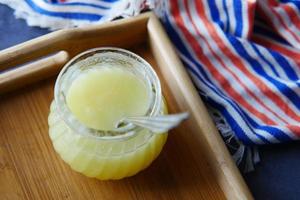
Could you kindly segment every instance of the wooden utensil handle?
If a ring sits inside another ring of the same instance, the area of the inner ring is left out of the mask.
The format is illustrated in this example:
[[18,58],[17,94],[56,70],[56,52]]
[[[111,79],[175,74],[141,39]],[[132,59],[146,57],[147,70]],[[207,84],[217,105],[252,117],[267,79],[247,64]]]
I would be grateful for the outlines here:
[[[0,71],[14,67],[48,55],[56,52],[60,50],[65,50],[69,47],[66,45],[66,41],[68,41],[68,38],[73,36],[77,32],[65,29],[67,30],[61,30],[47,34],[43,36],[30,40],[12,47],[0,51]],[[67,49],[68,51],[71,49]]]
[[59,51],[59,52],[31,63],[25,65],[5,72],[0,74],[0,95],[11,90],[19,88],[31,83],[50,77],[58,73],[64,64],[68,61],[69,57],[68,53],[65,51]]

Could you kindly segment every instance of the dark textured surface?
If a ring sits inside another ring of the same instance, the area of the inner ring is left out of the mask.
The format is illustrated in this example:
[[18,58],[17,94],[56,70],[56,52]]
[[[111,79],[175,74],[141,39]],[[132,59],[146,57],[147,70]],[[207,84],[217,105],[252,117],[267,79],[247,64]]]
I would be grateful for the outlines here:
[[0,49],[3,49],[14,45],[25,41],[39,36],[48,33],[49,31],[45,29],[28,27],[25,21],[21,19],[16,19],[13,14],[13,11],[9,8],[5,6],[1,5],[0,6]]
[[[246,181],[256,200],[263,199],[277,200],[281,199],[290,200],[296,200],[300,199],[300,142],[295,142],[291,144],[260,147],[261,162],[256,167],[256,171],[244,175]],[[0,49],[3,49],[38,36],[48,33],[48,31],[44,29],[28,27],[24,20],[16,19],[14,18],[12,10],[5,6],[0,5]]]
[[261,147],[259,151],[260,151],[261,161],[256,167],[256,171],[244,175],[245,179],[251,190],[253,194],[256,199],[285,200],[300,200],[300,142],[292,142],[294,143],[276,145]]

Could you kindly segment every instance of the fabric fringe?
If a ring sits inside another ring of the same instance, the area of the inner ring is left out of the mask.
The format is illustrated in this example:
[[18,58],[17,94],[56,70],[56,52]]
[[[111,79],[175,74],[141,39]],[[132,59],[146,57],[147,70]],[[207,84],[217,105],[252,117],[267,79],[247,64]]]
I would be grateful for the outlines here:
[[253,171],[255,169],[254,165],[261,161],[260,160],[259,153],[257,147],[246,146],[238,140],[234,133],[229,125],[219,112],[219,111],[215,109],[208,105],[207,105],[210,115],[215,123],[217,128],[221,134],[222,137],[226,145],[238,167],[239,167],[241,171],[245,172],[245,173]]
[[146,3],[149,8],[154,11],[156,15],[160,18],[162,18],[165,13],[167,9],[167,5],[166,4],[167,2],[163,0],[147,0],[147,2]]

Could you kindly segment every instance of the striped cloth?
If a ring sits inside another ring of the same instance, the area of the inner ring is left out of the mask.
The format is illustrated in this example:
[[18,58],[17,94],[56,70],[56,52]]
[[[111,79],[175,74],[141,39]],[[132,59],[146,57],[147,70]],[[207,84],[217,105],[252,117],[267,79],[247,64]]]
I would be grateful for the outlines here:
[[22,2],[15,0],[0,0],[0,2],[5,3],[16,9],[16,13],[18,17],[26,18],[29,25],[36,25],[53,29],[76,26],[107,21],[119,16],[134,16],[147,6],[154,9],[162,21],[165,28],[202,98],[206,102],[217,125],[234,158],[239,165],[246,158],[246,170],[254,169],[252,163],[259,160],[258,154],[251,148],[256,145],[286,142],[298,139],[300,134],[300,1],[290,0],[201,0],[194,1],[184,0],[88,0],[26,0]]
[[[221,0],[181,1],[166,1],[161,9],[160,15],[167,31],[192,78],[199,92],[210,107],[215,108],[217,112],[213,112],[213,117],[218,121],[217,125],[224,137],[226,143],[231,147],[232,141],[232,131],[237,139],[246,145],[279,143],[298,139],[300,134],[300,89],[299,84],[300,66],[298,62],[299,55],[296,42],[300,37],[299,30],[296,25],[300,25],[300,12],[297,6],[298,2],[293,1],[280,3],[274,0],[247,1],[243,0]],[[246,171],[253,168],[251,161],[258,161],[257,154],[241,145],[234,145],[233,150],[233,155],[236,161],[240,164],[242,155],[246,155]],[[289,13],[291,9],[295,13]]]
[[139,14],[142,9],[145,8],[145,0],[0,0],[0,2],[9,6],[15,10],[15,17],[26,19],[29,26],[39,26],[45,28],[50,28],[50,30],[54,30],[92,24],[96,24],[108,21],[120,16],[125,17],[133,16]]

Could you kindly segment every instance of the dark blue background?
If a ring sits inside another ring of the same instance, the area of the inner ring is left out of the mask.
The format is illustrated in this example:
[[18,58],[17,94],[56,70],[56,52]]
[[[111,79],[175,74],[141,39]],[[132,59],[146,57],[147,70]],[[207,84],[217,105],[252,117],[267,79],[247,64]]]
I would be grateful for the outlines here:
[[[295,142],[289,144],[260,147],[261,162],[256,167],[256,171],[244,175],[246,181],[255,198],[256,199],[277,200],[296,200],[300,199],[300,142]],[[49,31],[45,29],[28,27],[24,20],[16,19],[13,15],[13,11],[6,6],[0,5],[0,50],[39,36],[48,33]]]

